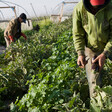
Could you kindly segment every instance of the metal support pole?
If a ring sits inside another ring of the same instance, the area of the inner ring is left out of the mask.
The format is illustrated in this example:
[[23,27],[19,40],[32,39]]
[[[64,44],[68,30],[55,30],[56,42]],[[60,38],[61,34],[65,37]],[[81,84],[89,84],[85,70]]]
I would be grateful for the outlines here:
[[38,18],[33,6],[31,2],[30,4],[35,15],[38,21]]
[[3,18],[4,21],[5,19],[5,18],[1,10],[0,11]]

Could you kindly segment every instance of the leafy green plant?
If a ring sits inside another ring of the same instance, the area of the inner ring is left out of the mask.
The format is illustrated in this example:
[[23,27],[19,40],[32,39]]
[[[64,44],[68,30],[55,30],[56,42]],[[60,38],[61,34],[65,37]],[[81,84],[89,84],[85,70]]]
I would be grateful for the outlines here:
[[112,86],[107,86],[103,88],[98,88],[97,86],[96,90],[96,94],[97,94],[95,98],[94,96],[91,100],[91,109],[90,107],[91,112],[111,112],[112,110]]
[[[87,80],[85,74],[85,70],[79,68],[77,64],[77,55],[73,45],[72,28],[72,20],[68,19],[61,23],[55,24],[56,23],[51,23],[43,25],[39,31],[40,32],[32,31],[25,31],[28,38],[27,42],[22,38],[21,38],[10,46],[6,51],[5,54],[0,55],[0,70],[0,91],[1,89],[0,96],[0,110],[3,111],[6,107],[3,101],[11,100],[10,111],[13,112],[71,112],[84,112],[105,111],[103,112],[111,111],[111,87],[106,85],[111,85],[112,79],[111,75],[112,73],[112,65],[110,60],[107,61],[104,67],[103,76],[103,83],[102,87],[106,88],[97,88],[97,96],[90,101],[88,85]],[[88,107],[90,103],[91,108]]]
[[[56,24],[49,25],[48,29],[45,28],[45,27],[39,32],[35,32],[35,31],[30,34],[31,33],[27,33],[28,40],[26,41],[24,41],[21,37],[17,42],[12,44],[6,51],[6,53],[4,57],[1,59],[3,60],[1,64],[4,66],[2,67],[1,68],[1,75],[2,75],[1,79],[1,83],[0,87],[7,87],[6,91],[5,89],[5,94],[2,95],[3,97],[8,94],[9,94],[7,98],[8,99],[10,99],[14,94],[15,96],[15,97],[19,95],[20,96],[27,92],[28,86],[27,84],[26,86],[26,82],[30,80],[33,74],[34,76],[39,73],[40,73],[41,69],[41,63],[43,63],[43,58],[44,60],[50,57],[53,51],[52,49],[56,42],[58,37],[62,35],[63,31],[66,31],[63,29],[67,29],[69,27],[66,25],[64,25],[64,28],[62,28],[63,24],[64,23],[56,25]],[[49,34],[52,28],[54,31]],[[66,35],[70,35],[72,34],[68,34]],[[44,69],[41,70],[44,71]],[[54,29],[59,29],[57,30]]]
[[[76,111],[84,110],[82,111],[87,110],[85,106],[84,107],[84,102],[80,99],[80,95],[78,94],[75,96],[73,96],[75,90],[77,93],[82,90],[84,83],[87,88],[84,89],[88,90],[86,78],[85,80],[85,72],[81,71],[78,67],[75,60],[77,56],[74,50],[74,46],[72,40],[72,36],[71,32],[67,31],[68,32],[63,33],[63,35],[58,38],[56,43],[53,44],[52,49],[52,54],[49,58],[45,59],[41,62],[41,66],[40,70],[37,74],[33,76],[32,80],[30,80],[29,85],[30,83],[28,94],[26,94],[19,102],[19,98],[16,102],[15,106],[13,105],[12,112],[14,107],[15,108],[19,111],[38,111],[47,111],[45,112],[54,111],[68,111],[78,110]],[[76,107],[77,104],[77,109]]]

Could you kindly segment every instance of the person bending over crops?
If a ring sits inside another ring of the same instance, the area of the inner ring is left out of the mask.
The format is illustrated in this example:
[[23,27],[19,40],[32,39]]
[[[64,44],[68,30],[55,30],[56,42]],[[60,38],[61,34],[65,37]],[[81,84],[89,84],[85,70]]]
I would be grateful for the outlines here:
[[26,41],[27,38],[25,34],[21,32],[21,24],[22,22],[26,23],[27,18],[25,14],[23,13],[18,17],[16,18],[11,20],[8,25],[4,32],[4,36],[6,43],[6,45],[8,48],[12,41],[13,42],[14,42],[22,36],[25,38]]
[[91,97],[95,96],[95,90],[94,92],[96,85],[97,85],[101,87],[101,79],[102,75],[101,72],[106,59],[107,58],[109,58],[112,54],[112,5],[111,0],[82,0],[75,6],[73,14],[73,36],[74,44],[76,51],[78,54],[77,64],[81,67],[79,68],[83,68],[85,67],[89,86],[90,96]]

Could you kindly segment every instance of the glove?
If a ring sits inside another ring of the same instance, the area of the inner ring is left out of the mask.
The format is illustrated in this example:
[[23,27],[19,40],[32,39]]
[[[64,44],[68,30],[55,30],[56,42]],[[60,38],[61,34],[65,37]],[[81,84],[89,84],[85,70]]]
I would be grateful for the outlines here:
[[27,38],[25,34],[23,33],[21,33],[21,37],[22,35],[25,39],[26,41],[27,39]]
[[14,41],[13,36],[10,35],[8,36],[13,43]]

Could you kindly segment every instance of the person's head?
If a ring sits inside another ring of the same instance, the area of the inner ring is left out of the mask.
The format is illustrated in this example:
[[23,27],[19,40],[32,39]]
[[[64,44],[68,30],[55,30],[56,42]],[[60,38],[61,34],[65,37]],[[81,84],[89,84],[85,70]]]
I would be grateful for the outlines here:
[[19,19],[22,24],[22,22],[26,23],[27,18],[26,14],[22,13],[21,15],[20,13]]
[[97,7],[104,4],[105,2],[105,0],[90,0],[90,4],[94,7]]

